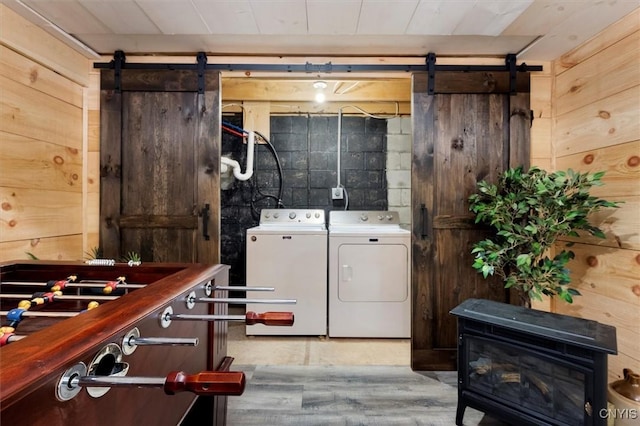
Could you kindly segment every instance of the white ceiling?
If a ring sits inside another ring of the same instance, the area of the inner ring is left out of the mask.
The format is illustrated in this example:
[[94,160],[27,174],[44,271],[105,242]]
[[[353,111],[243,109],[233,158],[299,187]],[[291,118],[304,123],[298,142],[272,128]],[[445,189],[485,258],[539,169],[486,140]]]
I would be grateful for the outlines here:
[[[640,6],[639,0],[53,0],[0,0],[4,4],[91,57],[91,51],[110,55],[118,49],[129,55],[138,53],[189,54],[204,50],[208,55],[331,56],[424,56],[429,52],[435,52],[437,56],[503,56],[508,53],[518,53],[518,59],[546,61],[557,58]],[[69,39],[69,35],[90,48],[84,49]]]

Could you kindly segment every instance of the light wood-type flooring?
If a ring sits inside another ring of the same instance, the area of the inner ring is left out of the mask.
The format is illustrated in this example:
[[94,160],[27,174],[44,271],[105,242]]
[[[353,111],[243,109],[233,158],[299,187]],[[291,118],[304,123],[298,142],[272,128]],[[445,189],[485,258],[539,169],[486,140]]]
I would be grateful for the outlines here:
[[[457,372],[413,372],[410,367],[410,339],[347,339],[308,337],[245,336],[245,326],[238,323],[229,323],[228,355],[235,358],[231,369],[244,371],[248,380],[243,396],[229,397],[227,422],[228,426],[275,426],[282,425],[301,426],[308,425],[329,426],[334,425],[355,426],[454,425],[457,400]],[[488,425],[495,426],[503,424],[478,411],[467,407],[464,418],[464,425]]]

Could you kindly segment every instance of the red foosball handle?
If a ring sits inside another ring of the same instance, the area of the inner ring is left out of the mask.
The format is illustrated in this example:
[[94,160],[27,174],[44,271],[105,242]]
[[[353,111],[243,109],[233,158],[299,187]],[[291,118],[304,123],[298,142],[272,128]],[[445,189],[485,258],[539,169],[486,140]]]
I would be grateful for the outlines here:
[[259,314],[251,311],[246,313],[246,325],[263,324],[269,326],[292,326],[294,323],[294,314],[291,312],[267,312]]
[[176,371],[168,374],[164,385],[164,390],[167,395],[173,395],[180,392],[186,391],[191,392],[197,395],[205,395],[209,396],[216,395],[241,395],[245,387],[245,376],[243,372],[236,372],[222,371],[218,372],[210,371],[206,371],[191,375],[187,375],[181,371]]

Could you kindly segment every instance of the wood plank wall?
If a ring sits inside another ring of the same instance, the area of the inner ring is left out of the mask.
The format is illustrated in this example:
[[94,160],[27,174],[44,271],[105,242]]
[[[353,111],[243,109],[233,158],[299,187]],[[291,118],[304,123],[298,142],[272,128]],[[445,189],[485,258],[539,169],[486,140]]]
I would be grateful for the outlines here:
[[27,251],[41,259],[81,260],[87,245],[87,214],[97,214],[97,207],[88,210],[87,193],[98,189],[87,184],[86,104],[89,79],[90,61],[22,18],[4,5],[0,6],[0,105],[0,260],[28,259]]
[[594,38],[559,58],[553,63],[551,99],[552,103],[552,165],[558,170],[605,171],[604,186],[595,189],[592,194],[606,199],[625,202],[620,208],[593,215],[592,222],[606,231],[607,239],[588,238],[574,239],[577,243],[572,249],[577,257],[568,265],[572,271],[572,281],[583,294],[571,305],[558,301],[554,304],[554,312],[587,318],[617,327],[618,355],[609,357],[609,380],[616,380],[621,377],[623,368],[630,368],[636,372],[640,370],[640,10],[638,9]]

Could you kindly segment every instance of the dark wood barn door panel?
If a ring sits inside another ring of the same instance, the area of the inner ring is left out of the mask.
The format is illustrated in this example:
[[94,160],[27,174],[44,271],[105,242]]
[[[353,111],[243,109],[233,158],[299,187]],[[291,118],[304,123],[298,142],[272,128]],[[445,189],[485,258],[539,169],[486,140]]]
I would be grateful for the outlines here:
[[509,294],[498,279],[486,280],[471,267],[473,262],[472,245],[486,236],[487,231],[475,225],[469,210],[468,198],[475,190],[477,181],[485,179],[495,181],[499,173],[511,165],[528,164],[529,126],[528,92],[515,95],[495,93],[483,93],[482,87],[473,93],[446,93],[426,94],[426,75],[414,75],[413,90],[413,131],[414,136],[412,178],[413,231],[413,291],[412,368],[419,370],[455,370],[457,341],[456,320],[448,312],[467,298],[481,298],[509,302]]
[[105,257],[118,259],[134,250],[146,262],[192,262],[215,263],[219,262],[219,192],[220,122],[219,73],[208,71],[205,93],[197,93],[197,72],[179,71],[122,70],[121,92],[114,90],[113,71],[102,71],[101,114],[101,246]]

